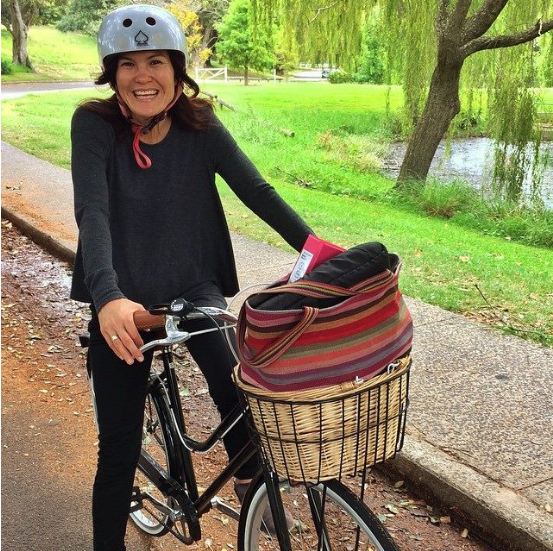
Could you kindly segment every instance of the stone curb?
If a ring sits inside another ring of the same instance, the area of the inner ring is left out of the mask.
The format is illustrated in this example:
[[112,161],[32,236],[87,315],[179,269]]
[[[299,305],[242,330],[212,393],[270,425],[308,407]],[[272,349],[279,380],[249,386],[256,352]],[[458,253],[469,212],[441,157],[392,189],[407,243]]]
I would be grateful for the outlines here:
[[501,543],[500,551],[553,551],[553,522],[550,514],[537,508],[531,501],[511,490],[500,485],[460,462],[433,445],[406,435],[404,448],[398,455],[383,466],[384,471],[401,477],[411,482],[417,490],[430,495],[443,505],[450,508],[462,517],[470,524],[470,528],[489,541]]

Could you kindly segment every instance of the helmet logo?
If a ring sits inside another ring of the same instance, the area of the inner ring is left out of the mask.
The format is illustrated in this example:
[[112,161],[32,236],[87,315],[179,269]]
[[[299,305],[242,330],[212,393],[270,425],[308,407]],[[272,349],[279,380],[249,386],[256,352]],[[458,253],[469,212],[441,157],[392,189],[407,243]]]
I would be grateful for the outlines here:
[[144,32],[140,31],[134,36],[137,45],[140,46],[147,46],[149,38]]

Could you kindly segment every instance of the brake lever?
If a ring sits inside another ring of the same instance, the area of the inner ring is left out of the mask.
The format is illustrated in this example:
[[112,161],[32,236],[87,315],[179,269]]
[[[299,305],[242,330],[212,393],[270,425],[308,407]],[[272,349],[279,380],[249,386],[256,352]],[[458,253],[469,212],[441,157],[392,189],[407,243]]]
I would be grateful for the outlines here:
[[190,333],[185,331],[181,331],[178,329],[176,324],[180,321],[178,317],[174,316],[166,316],[165,327],[166,333],[166,337],[162,339],[158,339],[151,341],[140,347],[141,352],[145,352],[159,346],[168,346],[184,342],[190,338]]

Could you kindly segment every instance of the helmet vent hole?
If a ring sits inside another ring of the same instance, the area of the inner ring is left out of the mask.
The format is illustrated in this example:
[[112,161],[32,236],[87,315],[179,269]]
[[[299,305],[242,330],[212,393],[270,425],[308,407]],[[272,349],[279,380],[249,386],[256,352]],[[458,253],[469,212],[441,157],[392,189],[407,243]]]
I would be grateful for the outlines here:
[[127,18],[122,22],[123,26],[127,28],[131,26],[132,26],[132,20],[128,18]]
[[149,26],[153,26],[157,23],[156,22],[155,18],[151,17],[147,17],[146,20],[147,24],[151,25]]

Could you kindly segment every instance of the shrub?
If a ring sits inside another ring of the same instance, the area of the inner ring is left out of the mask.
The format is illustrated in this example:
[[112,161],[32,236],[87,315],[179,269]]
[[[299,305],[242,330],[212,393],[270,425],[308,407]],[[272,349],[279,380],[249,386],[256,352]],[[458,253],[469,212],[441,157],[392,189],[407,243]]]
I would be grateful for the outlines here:
[[446,184],[429,179],[420,192],[418,201],[423,210],[430,215],[439,217],[450,218],[460,213],[469,212],[474,208],[478,201],[477,193],[474,188],[465,183],[456,181]]
[[351,75],[351,80],[356,83],[361,84],[380,84],[380,82],[376,82],[373,76],[368,74],[362,73],[354,73],[352,74]]
[[479,110],[472,112],[462,110],[455,118],[453,121],[453,128],[461,134],[470,135],[480,134],[483,132],[484,120],[482,112]]
[[328,81],[333,84],[337,84],[346,83],[352,82],[352,78],[350,74],[340,70],[329,73],[331,74],[328,77]]
[[2,55],[1,60],[1,74],[4,75],[10,75],[14,73],[14,70],[13,65],[10,59]]
[[500,200],[493,196],[483,197],[470,185],[462,181],[455,181],[448,184],[429,179],[422,188],[418,182],[408,182],[401,188],[403,200],[407,200],[416,205],[429,215],[447,218],[459,225],[480,231],[484,234],[506,239],[510,239],[533,246],[552,248],[553,244],[553,211],[526,207],[517,203]]

